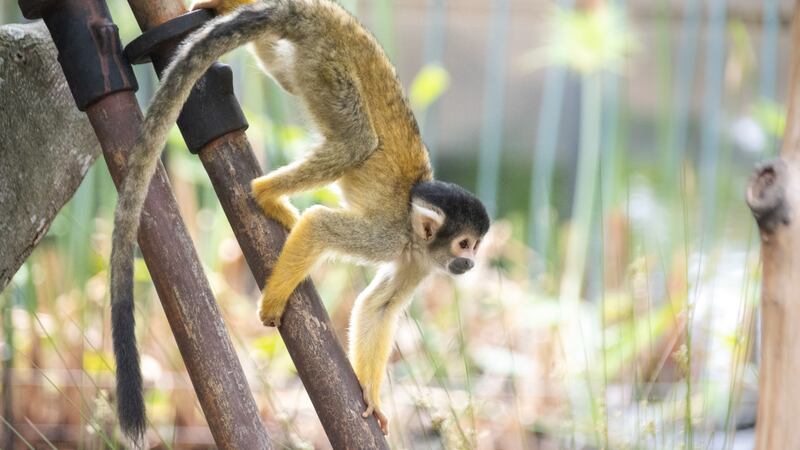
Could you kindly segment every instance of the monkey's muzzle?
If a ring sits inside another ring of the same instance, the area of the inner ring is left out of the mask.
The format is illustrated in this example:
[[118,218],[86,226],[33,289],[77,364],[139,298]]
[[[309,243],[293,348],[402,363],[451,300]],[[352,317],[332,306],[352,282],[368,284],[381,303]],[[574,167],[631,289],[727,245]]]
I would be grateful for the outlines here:
[[448,266],[448,270],[453,274],[458,275],[465,273],[474,267],[474,261],[468,258],[458,257],[451,261]]

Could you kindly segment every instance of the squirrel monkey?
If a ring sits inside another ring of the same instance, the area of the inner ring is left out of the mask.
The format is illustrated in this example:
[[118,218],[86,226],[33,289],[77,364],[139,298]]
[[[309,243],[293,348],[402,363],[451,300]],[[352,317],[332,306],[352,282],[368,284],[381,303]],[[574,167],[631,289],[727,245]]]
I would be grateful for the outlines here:
[[[266,284],[258,311],[264,325],[278,326],[290,295],[320,258],[330,253],[351,256],[361,261],[381,265],[376,277],[356,300],[349,328],[349,354],[367,406],[362,416],[375,415],[385,434],[389,424],[380,407],[380,389],[398,320],[418,283],[435,268],[459,275],[471,269],[479,245],[491,222],[478,198],[454,184],[434,180],[428,156],[417,125],[393,68],[376,40],[347,12],[331,0],[209,0],[195,3],[192,8],[211,8],[221,15],[187,38],[163,75],[162,82],[151,103],[129,163],[129,170],[121,189],[116,213],[112,257],[112,315],[118,368],[125,367],[126,372],[118,372],[118,410],[123,430],[131,437],[141,436],[145,426],[138,361],[132,323],[132,250],[146,189],[167,136],[194,84],[216,58],[251,41],[264,70],[286,90],[302,99],[322,139],[301,159],[252,181],[252,194],[265,213],[291,232]],[[343,194],[342,208],[313,206],[300,215],[285,197],[295,192],[315,189],[337,181]]]

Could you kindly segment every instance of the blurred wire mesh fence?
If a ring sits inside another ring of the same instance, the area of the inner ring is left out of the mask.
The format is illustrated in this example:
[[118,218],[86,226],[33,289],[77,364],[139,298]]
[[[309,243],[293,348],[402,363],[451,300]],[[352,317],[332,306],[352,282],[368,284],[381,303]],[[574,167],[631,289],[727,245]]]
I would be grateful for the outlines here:
[[[782,133],[791,3],[787,0],[557,0],[410,0],[342,1],[373,31],[393,58],[419,119],[439,177],[469,186],[483,198],[496,220],[477,272],[455,280],[433,275],[424,285],[401,325],[385,395],[392,420],[389,439],[394,448],[468,448],[537,449],[564,448],[751,448],[757,391],[756,330],[759,267],[755,227],[741,197],[753,164],[774,154]],[[2,294],[4,448],[120,448],[113,415],[107,272],[114,193],[105,168],[95,167],[54,223],[44,241]],[[286,448],[326,448],[328,444],[278,335],[252,319],[256,289],[204,173],[175,134],[166,157],[173,186],[272,436]],[[213,445],[143,264],[137,260],[138,323],[151,421],[151,441],[160,448],[207,448]],[[251,124],[249,136],[270,168],[292,160],[312,139],[298,105],[261,74],[244,50],[225,58],[235,68],[236,88]],[[316,283],[344,343],[351,302],[372,274],[359,267],[333,262],[315,271]],[[124,3],[109,2],[125,43],[139,31]],[[338,201],[335,188],[297,197],[298,206]],[[157,83],[149,68],[136,67],[144,106]],[[22,21],[13,1],[0,6],[0,23]]]

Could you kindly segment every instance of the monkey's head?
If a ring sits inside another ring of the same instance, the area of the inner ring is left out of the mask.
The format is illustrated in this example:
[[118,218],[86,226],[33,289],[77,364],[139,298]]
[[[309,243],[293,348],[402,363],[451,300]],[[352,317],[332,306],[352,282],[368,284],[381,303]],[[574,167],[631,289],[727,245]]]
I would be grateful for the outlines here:
[[483,204],[479,199],[458,185],[434,180],[417,183],[412,190],[411,222],[414,235],[425,244],[429,258],[435,266],[452,274],[458,275],[466,272],[474,266],[475,255],[483,237],[489,229],[490,220]]

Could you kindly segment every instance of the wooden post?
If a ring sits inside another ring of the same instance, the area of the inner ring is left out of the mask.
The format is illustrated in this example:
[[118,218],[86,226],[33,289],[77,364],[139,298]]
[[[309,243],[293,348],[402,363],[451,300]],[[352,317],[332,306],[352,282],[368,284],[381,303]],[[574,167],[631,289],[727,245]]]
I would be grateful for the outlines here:
[[760,229],[762,262],[763,260],[761,357],[759,376],[759,398],[756,427],[756,450],[800,449],[800,429],[795,422],[800,400],[800,298],[800,8],[796,5],[793,20],[787,122],[780,158],[757,168],[748,188],[746,198]]

